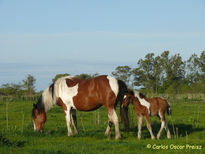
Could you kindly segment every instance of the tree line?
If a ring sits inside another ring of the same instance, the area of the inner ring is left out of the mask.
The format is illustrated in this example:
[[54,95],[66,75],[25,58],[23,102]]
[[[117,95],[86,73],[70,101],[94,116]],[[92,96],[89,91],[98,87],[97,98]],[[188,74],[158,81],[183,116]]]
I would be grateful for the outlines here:
[[195,54],[191,55],[188,60],[183,61],[183,60],[180,54],[170,55],[170,51],[165,51],[156,57],[154,53],[148,53],[143,59],[139,59],[137,63],[136,67],[132,68],[128,66],[118,66],[112,74],[114,76],[126,82],[130,87],[135,88],[137,87],[143,89],[148,92],[159,93],[171,93],[175,94],[180,93],[205,93],[205,51],[203,51],[199,57]]
[[[42,92],[36,92],[35,86],[36,80],[32,75],[28,74],[26,78],[27,79],[21,80],[23,81],[17,84],[15,83],[8,83],[1,85],[0,90],[0,97],[1,95],[6,96],[14,96],[19,97],[23,95],[26,96],[32,96],[36,94],[40,93]],[[76,77],[83,79],[91,78],[99,75],[98,73],[94,74],[88,74],[82,73],[84,74],[76,75]],[[54,82],[59,78],[61,77],[71,75],[67,73],[63,74],[57,74],[52,80],[52,82]]]
[[15,96],[28,95],[32,95],[36,93],[35,88],[35,84],[36,80],[32,75],[28,74],[29,75],[25,78],[27,79],[21,80],[23,81],[17,84],[15,83],[8,83],[1,85],[0,91],[0,95],[4,95],[8,96],[10,95]]
[[[132,68],[129,66],[120,66],[116,67],[114,71],[110,74],[115,77],[124,81],[131,88],[138,89],[142,89],[147,92],[156,93],[171,93],[175,94],[180,93],[205,93],[205,51],[202,51],[199,57],[195,54],[191,55],[188,60],[183,60],[179,54],[170,55],[170,51],[165,51],[159,55],[155,55],[154,53],[148,53],[144,58],[137,61],[136,66]],[[33,76],[29,74],[26,79],[22,80],[22,83],[16,84],[11,84],[7,83],[0,86],[0,95],[13,95],[17,96],[26,95],[32,95],[36,93],[35,88],[35,84],[36,80]],[[89,74],[83,73],[85,74],[76,75],[76,77],[84,79],[91,78],[99,75],[98,73],[94,74]],[[58,74],[52,79],[52,83],[53,82],[62,76],[71,75],[66,73],[64,74]]]

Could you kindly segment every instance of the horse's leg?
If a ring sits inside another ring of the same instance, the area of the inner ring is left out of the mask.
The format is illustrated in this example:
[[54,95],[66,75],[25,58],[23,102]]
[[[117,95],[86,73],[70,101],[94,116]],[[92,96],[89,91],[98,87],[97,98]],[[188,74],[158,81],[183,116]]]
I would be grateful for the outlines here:
[[161,111],[159,111],[159,115],[161,122],[161,127],[157,135],[157,139],[159,139],[161,135],[163,128],[165,128],[165,113]]
[[171,137],[171,135],[168,127],[168,123],[165,121],[166,124],[164,125],[166,125],[165,128],[165,129],[167,133],[167,138],[170,139]]
[[115,139],[119,139],[121,137],[120,134],[119,127],[118,118],[116,113],[114,109],[109,109],[108,111],[108,115],[109,121],[107,129],[105,133],[105,134],[109,134],[111,126],[111,123],[110,122],[114,123],[115,127]]
[[151,137],[151,139],[155,139],[155,135],[154,137],[150,123],[149,116],[150,115],[146,114],[145,117],[147,128],[149,130]]
[[71,109],[71,121],[74,128],[75,134],[78,134],[77,124],[77,120],[76,111],[77,110]]
[[71,108],[68,108],[68,106],[66,112],[65,110],[66,116],[65,114],[67,126],[68,132],[68,136],[72,136],[72,131],[70,123],[71,121]]
[[108,124],[105,134],[105,136],[108,136],[110,132],[112,125],[112,121],[110,117],[109,118],[109,113],[108,116]]
[[138,115],[140,116],[137,116],[138,120],[138,139],[142,138],[141,137],[141,133],[142,121],[142,115]]
[[108,124],[105,134],[107,137],[109,135],[112,124],[111,120],[109,118],[108,123]]
[[59,98],[58,101],[58,103],[57,103],[62,109],[64,113],[66,121],[68,132],[68,136],[71,136],[72,135],[72,131],[70,126],[71,116],[71,110],[70,112],[71,108],[71,107],[66,106],[64,102],[63,102],[61,98]]

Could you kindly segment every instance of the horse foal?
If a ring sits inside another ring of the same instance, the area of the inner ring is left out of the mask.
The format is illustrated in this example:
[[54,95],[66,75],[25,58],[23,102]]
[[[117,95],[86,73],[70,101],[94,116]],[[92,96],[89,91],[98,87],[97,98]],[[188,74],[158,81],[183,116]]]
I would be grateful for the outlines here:
[[149,116],[153,116],[157,115],[160,118],[161,122],[161,127],[157,135],[157,139],[159,139],[161,135],[163,129],[164,127],[167,133],[167,137],[168,139],[171,138],[170,132],[168,128],[168,125],[165,119],[165,112],[167,109],[167,114],[170,115],[171,115],[171,109],[169,104],[166,100],[159,97],[147,98],[142,94],[138,92],[129,91],[129,92],[125,94],[123,102],[121,107],[127,107],[130,103],[133,104],[134,107],[133,107],[137,117],[138,121],[138,139],[142,138],[141,137],[142,118],[145,117],[146,123],[148,129],[152,139],[156,138],[155,137],[153,134],[152,129],[150,123]]

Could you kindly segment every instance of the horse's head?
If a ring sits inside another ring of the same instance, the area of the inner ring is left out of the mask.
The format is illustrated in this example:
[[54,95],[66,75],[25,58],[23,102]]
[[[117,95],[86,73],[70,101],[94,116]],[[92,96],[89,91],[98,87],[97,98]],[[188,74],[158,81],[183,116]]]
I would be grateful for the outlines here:
[[124,96],[123,101],[121,107],[123,108],[127,108],[130,103],[133,103],[134,93],[133,91],[129,90]]
[[46,113],[44,108],[38,106],[40,105],[37,104],[33,104],[32,116],[34,127],[34,131],[39,132],[37,131],[42,131],[43,129],[43,127],[46,121]]

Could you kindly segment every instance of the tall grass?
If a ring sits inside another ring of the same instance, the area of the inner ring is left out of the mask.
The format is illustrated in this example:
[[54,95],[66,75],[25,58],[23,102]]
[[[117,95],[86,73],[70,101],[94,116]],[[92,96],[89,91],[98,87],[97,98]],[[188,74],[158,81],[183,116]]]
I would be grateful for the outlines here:
[[[137,140],[137,121],[136,116],[131,105],[129,107],[130,124],[131,129],[129,133],[125,133],[120,122],[120,128],[122,139],[118,140],[114,139],[115,135],[113,126],[111,130],[110,138],[103,136],[107,126],[107,113],[104,107],[102,107],[96,111],[90,112],[81,112],[77,111],[77,115],[79,134],[71,137],[67,137],[67,129],[64,115],[61,109],[57,106],[50,110],[47,114],[47,120],[43,133],[35,133],[33,130],[33,124],[31,118],[31,113],[33,101],[25,102],[27,101],[12,102],[8,104],[8,109],[5,102],[0,102],[0,153],[205,153],[205,121],[204,117],[205,113],[205,101],[191,102],[187,103],[185,99],[179,99],[171,100],[172,116],[170,117],[166,115],[166,117],[172,138],[167,140],[165,130],[163,132],[160,140],[151,140],[149,133],[146,127],[145,121],[143,121],[142,134],[142,140]],[[200,150],[194,149],[170,149],[170,144],[171,145],[187,145],[185,144],[194,145],[198,145],[204,147]],[[156,117],[151,117],[151,121],[153,132],[156,135],[160,128],[160,120]],[[160,145],[169,147],[167,150],[160,148]],[[117,107],[117,113],[119,117],[119,107]],[[150,144],[152,148],[147,148],[148,144]],[[154,148],[155,144],[159,149],[155,149]],[[7,118],[8,120],[8,127],[7,124]],[[8,112],[8,119],[7,117]]]

